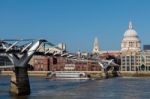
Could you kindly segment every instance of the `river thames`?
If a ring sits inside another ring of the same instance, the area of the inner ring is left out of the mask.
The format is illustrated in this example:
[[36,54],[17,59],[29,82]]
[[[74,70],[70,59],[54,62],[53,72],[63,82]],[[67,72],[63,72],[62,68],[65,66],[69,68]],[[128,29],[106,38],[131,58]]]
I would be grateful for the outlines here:
[[0,99],[150,99],[150,78],[143,78],[145,77],[139,78],[119,78],[121,77],[116,78],[100,80],[96,80],[78,81],[55,81],[47,80],[43,77],[30,77],[30,81],[31,93],[29,96],[20,97],[12,96],[9,92],[10,81],[10,77],[4,76],[0,76]]

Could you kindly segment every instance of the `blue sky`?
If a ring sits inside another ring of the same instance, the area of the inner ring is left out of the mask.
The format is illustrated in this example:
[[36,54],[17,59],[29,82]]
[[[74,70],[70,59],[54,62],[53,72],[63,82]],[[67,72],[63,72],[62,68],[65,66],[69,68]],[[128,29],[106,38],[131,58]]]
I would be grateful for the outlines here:
[[74,52],[79,49],[82,51],[86,51],[90,52],[92,50],[94,38],[98,37],[101,49],[104,50],[120,50],[120,44],[124,33],[128,27],[128,22],[131,20],[135,29],[140,37],[142,44],[150,44],[150,4],[150,0],[0,0],[0,39],[9,38],[32,38],[36,39],[43,38],[55,44],[62,42],[66,43],[68,51]]

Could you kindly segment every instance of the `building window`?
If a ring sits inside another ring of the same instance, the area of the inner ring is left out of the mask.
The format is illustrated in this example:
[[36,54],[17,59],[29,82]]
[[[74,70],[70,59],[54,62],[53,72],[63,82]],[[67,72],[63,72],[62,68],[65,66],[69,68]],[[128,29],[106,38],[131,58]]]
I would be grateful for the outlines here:
[[134,47],[134,42],[129,42],[129,47]]

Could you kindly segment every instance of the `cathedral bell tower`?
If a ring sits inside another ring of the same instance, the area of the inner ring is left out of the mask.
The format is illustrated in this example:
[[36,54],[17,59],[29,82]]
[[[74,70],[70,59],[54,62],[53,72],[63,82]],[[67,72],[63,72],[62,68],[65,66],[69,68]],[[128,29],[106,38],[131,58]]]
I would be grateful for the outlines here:
[[96,37],[94,41],[94,44],[92,53],[95,54],[99,54],[100,51],[99,46],[98,38]]

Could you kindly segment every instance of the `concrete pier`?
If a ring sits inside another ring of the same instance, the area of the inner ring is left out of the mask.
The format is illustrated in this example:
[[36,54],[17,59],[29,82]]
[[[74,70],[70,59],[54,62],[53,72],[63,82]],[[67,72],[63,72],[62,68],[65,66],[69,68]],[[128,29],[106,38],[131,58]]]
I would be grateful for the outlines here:
[[15,67],[15,68],[12,75],[11,74],[11,79],[10,84],[11,82],[10,88],[10,92],[14,95],[29,95],[30,93],[30,87],[29,80],[28,76],[27,69],[26,67]]

